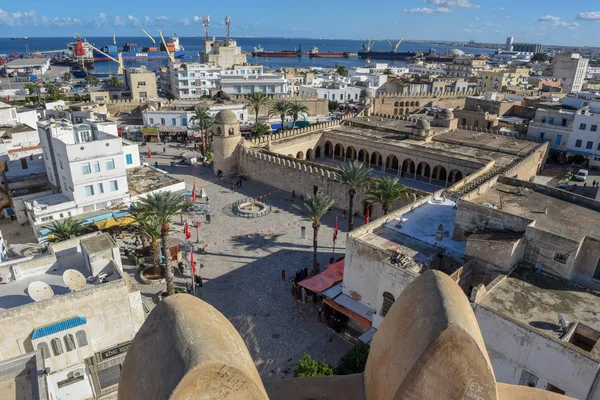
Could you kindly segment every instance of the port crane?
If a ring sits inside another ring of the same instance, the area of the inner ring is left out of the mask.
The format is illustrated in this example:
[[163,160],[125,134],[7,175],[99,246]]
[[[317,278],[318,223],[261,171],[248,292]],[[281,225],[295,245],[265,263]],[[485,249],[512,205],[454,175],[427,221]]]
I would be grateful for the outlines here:
[[363,45],[363,50],[366,52],[370,52],[371,50],[372,45],[376,43],[378,41],[374,40],[368,39],[365,45]]
[[92,45],[93,44],[89,44],[91,47],[93,49],[104,55],[111,60],[117,63],[118,65],[117,75],[122,75],[124,70],[123,65],[122,53],[120,52],[116,53],[118,54],[118,58],[115,58],[106,53]]
[[142,32],[143,32],[147,35],[154,45],[156,44],[155,39],[143,28],[141,28]]
[[171,62],[171,63],[175,64],[175,58],[173,54],[171,53],[165,40],[163,34],[161,30],[158,30],[159,33],[163,44]]
[[403,37],[395,44],[390,40],[388,39],[387,41],[390,45],[392,49],[392,53],[396,53],[398,48],[403,41],[404,39],[404,37]]

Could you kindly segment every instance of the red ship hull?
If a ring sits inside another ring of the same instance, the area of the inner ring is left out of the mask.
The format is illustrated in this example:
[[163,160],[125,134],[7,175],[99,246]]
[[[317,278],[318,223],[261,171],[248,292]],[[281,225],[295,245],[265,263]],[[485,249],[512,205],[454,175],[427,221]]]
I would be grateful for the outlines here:
[[296,52],[257,52],[253,53],[254,58],[255,57],[278,57],[276,58],[283,57],[297,57],[300,55]]

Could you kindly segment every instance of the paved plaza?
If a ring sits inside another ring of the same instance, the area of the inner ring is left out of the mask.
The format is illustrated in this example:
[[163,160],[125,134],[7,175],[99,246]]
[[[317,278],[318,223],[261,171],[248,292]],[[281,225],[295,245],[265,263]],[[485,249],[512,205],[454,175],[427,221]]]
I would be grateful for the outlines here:
[[[187,188],[191,191],[195,179],[198,194],[203,187],[209,198],[209,203],[199,198],[197,204],[210,206],[211,222],[207,224],[204,216],[189,214],[185,216],[189,221],[200,220],[199,238],[200,244],[196,245],[196,228],[191,228],[193,244],[199,247],[205,246],[206,254],[195,254],[196,263],[205,285],[197,291],[197,296],[211,304],[228,318],[243,337],[263,379],[276,379],[293,376],[295,363],[304,351],[317,359],[336,365],[342,355],[353,346],[334,334],[329,342],[326,324],[317,322],[318,305],[294,300],[291,294],[290,276],[298,269],[312,266],[312,230],[310,222],[302,220],[302,214],[294,209],[294,204],[303,207],[300,198],[292,199],[290,194],[253,181],[251,177],[232,192],[230,180],[213,178],[212,168],[201,166],[170,165],[176,156],[188,150],[181,145],[171,144],[163,155],[163,145],[149,143],[147,147],[139,147],[143,155],[151,148],[152,158],[145,160],[154,166],[155,162],[174,177],[185,180]],[[340,209],[335,209],[324,217],[319,234],[319,262],[323,265],[328,263],[333,251],[333,225],[335,216],[339,217],[340,231],[336,245],[336,258],[344,254],[347,221]],[[235,216],[231,211],[231,203],[243,198],[264,196],[272,205],[272,212],[266,216],[248,219]],[[164,290],[164,284],[146,285],[140,284],[144,302],[149,310],[156,304],[159,291]],[[172,234],[183,240],[183,225],[178,221],[173,225]],[[183,277],[176,272],[177,286],[184,287],[189,278],[189,271]],[[306,237],[301,239],[301,226],[306,227]],[[281,269],[286,269],[286,282],[281,279]],[[126,265],[127,270],[135,276],[135,268]],[[359,226],[363,221],[357,217],[355,225]]]

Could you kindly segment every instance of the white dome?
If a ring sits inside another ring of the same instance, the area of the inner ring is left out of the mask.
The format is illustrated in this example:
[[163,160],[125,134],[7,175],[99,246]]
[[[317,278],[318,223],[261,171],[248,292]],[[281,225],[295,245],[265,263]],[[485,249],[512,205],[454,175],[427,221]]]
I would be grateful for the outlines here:
[[461,50],[457,49],[453,49],[448,53],[453,56],[463,56],[466,54]]

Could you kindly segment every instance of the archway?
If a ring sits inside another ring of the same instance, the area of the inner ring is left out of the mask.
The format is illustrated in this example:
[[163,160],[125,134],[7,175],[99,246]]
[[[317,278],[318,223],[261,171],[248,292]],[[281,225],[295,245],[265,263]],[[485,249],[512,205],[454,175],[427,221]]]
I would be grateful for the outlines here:
[[286,156],[293,158],[294,158],[293,154],[289,154]]
[[341,144],[337,144],[335,145],[334,154],[334,158],[338,157],[343,159],[344,157],[344,149],[342,145]]
[[454,169],[450,171],[449,176],[449,180],[448,178],[449,184],[453,184],[463,179],[463,175],[462,172],[456,169]]
[[433,170],[432,175],[432,179],[434,179],[442,182],[445,183],[447,178],[447,172],[445,168],[439,165],[437,165]]
[[410,102],[410,107],[414,107],[415,106],[415,102],[413,101]]
[[299,151],[296,156],[296,158],[300,160],[304,160],[305,158],[303,157],[305,157],[303,152],[301,151]]
[[408,115],[410,112],[408,108],[405,108],[405,115]]
[[378,152],[374,152],[371,154],[370,161],[370,165],[372,166],[376,166],[381,167],[382,165],[382,157],[380,153]]
[[308,149],[306,152],[306,158],[307,160],[311,160],[314,159],[314,150],[312,149]]
[[415,162],[410,159],[405,159],[403,162],[402,167],[402,171],[401,175],[404,176],[404,174],[408,174],[412,179],[415,169]]
[[394,112],[393,113],[394,115],[398,115],[399,111],[398,108],[394,108]]
[[321,156],[321,147],[319,146],[318,145],[315,149],[315,158],[320,158]]
[[421,176],[420,177],[429,179],[431,175],[431,169],[428,163],[424,162],[419,163],[419,164],[417,168],[417,176]]
[[367,163],[368,165],[369,160],[369,156],[368,152],[365,149],[361,149],[358,154],[358,161],[362,162],[363,163]]
[[400,107],[404,107],[405,105],[404,101],[401,101],[399,105]]
[[405,109],[401,108],[399,110],[399,115],[404,115],[404,110]]
[[398,107],[399,103],[397,100],[394,104],[394,107]]
[[356,159],[356,151],[354,147],[353,146],[349,146],[346,150],[346,160],[350,160],[351,161]]
[[394,155],[389,155],[386,160],[386,168],[385,172],[388,173],[398,174],[398,169],[399,163],[398,158]]
[[418,101],[414,104],[418,107],[420,107],[420,102]]
[[331,143],[332,142],[327,141],[325,144],[324,148],[325,156],[332,156],[333,152],[333,147]]

